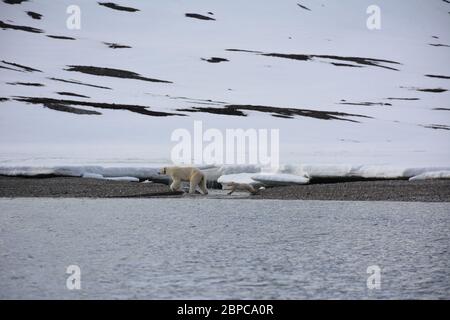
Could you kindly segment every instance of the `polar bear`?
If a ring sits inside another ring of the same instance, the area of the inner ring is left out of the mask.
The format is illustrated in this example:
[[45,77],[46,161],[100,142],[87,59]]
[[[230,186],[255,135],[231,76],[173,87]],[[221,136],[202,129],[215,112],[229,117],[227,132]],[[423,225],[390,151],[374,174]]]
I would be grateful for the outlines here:
[[176,166],[172,167],[165,167],[161,169],[160,173],[162,174],[169,175],[172,179],[172,183],[169,188],[173,191],[178,191],[181,185],[181,181],[190,181],[190,186],[189,193],[195,193],[196,186],[198,185],[201,190],[205,195],[209,193],[206,187],[206,177],[204,173],[197,168],[193,167],[183,167]]
[[261,190],[266,189],[263,187],[259,187],[261,188],[255,189],[251,184],[241,183],[232,182],[225,184],[232,190],[226,194],[230,195],[236,191],[237,190],[247,191],[248,192],[253,195],[257,194]]

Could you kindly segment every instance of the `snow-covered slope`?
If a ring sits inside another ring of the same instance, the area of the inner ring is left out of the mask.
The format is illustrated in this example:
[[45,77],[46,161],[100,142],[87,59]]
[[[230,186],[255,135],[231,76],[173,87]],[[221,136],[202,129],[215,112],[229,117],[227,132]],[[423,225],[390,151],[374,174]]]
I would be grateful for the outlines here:
[[[280,128],[280,161],[285,164],[301,165],[367,165],[411,167],[416,166],[450,166],[450,86],[450,3],[440,0],[376,1],[381,10],[381,30],[369,30],[366,25],[368,7],[373,2],[364,0],[322,1],[191,0],[187,1],[114,1],[118,6],[101,4],[94,1],[2,0],[0,4],[0,166],[100,165],[105,166],[155,166],[169,162],[172,131],[177,128],[193,129],[193,120],[203,120],[205,128]],[[66,27],[67,8],[74,3],[81,8],[81,30],[71,30]]]

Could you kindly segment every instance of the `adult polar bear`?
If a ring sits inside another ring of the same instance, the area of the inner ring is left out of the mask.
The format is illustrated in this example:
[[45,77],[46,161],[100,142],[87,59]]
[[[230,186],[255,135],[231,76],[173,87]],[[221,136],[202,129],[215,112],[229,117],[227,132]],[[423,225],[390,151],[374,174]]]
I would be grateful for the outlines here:
[[209,193],[206,187],[206,177],[204,173],[197,168],[193,167],[186,167],[174,166],[172,167],[165,167],[161,169],[161,173],[167,175],[171,177],[173,181],[169,188],[173,191],[178,191],[181,185],[181,181],[190,181],[190,186],[189,193],[194,194],[197,185],[205,195]]

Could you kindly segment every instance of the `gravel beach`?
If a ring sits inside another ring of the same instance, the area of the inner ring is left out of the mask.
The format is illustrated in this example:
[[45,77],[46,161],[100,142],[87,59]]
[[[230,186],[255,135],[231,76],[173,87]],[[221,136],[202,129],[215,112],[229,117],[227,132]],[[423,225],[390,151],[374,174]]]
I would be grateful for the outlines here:
[[[409,201],[432,202],[450,202],[450,180],[435,180],[417,181],[395,180],[384,180],[380,181],[367,181],[332,183],[280,187],[268,188],[253,196],[238,192],[229,197],[224,190],[211,189],[208,198],[233,198],[299,200],[332,200],[355,201]],[[144,183],[91,179],[72,177],[33,178],[0,176],[0,197],[25,197],[106,198],[135,197],[139,198],[152,197],[183,197],[183,193],[171,192],[167,185],[156,183]]]

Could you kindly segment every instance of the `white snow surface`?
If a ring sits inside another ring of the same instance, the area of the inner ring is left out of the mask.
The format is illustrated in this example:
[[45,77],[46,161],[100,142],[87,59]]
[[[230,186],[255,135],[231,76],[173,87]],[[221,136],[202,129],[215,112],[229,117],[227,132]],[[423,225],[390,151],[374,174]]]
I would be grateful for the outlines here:
[[[229,129],[280,129],[280,173],[302,176],[305,172],[311,177],[410,177],[431,171],[450,170],[450,93],[420,91],[416,89],[449,89],[450,63],[450,4],[444,1],[413,0],[403,1],[380,0],[375,3],[381,8],[381,30],[370,30],[366,27],[368,0],[320,1],[194,0],[190,1],[158,0],[152,1],[118,0],[113,3],[140,9],[136,12],[117,11],[100,5],[95,1],[82,0],[75,2],[81,8],[81,30],[66,28],[67,8],[75,3],[71,0],[35,0],[14,4],[0,3],[0,21],[6,24],[41,29],[42,34],[0,27],[0,99],[0,140],[0,173],[9,175],[60,174],[78,176],[88,173],[111,177],[150,178],[162,166],[170,164],[170,152],[175,143],[169,140],[174,129],[183,128],[193,131],[193,120],[202,120],[204,128]],[[101,115],[83,115],[53,110],[43,105],[17,101],[18,97],[34,97],[115,104],[140,105],[151,111],[175,113],[180,115],[158,117],[121,110],[75,105],[71,107],[100,112]],[[351,115],[330,119],[296,115],[291,118],[273,117],[271,112],[242,110],[246,117],[212,113],[180,111],[195,108],[225,108],[226,105],[249,105],[337,112]],[[134,72],[144,77],[172,81],[165,83],[101,76],[66,70],[73,65],[119,69]],[[215,181],[222,175],[260,172],[259,167],[219,166],[220,170],[207,168],[208,177]],[[329,56],[370,58],[396,62],[378,62],[382,67],[329,58]],[[315,55],[312,59],[297,60],[265,55],[265,53]],[[56,78],[111,88],[111,90],[52,80]],[[186,17],[185,13],[195,13],[214,18],[208,21]],[[126,45],[132,48],[110,49],[104,42]],[[213,56],[230,60],[214,64],[204,60]],[[10,84],[15,82],[40,83],[41,87]],[[42,14],[41,20],[32,19],[26,11]],[[46,35],[72,37],[76,40],[53,39]],[[87,98],[61,95],[57,92],[76,93]],[[11,63],[41,70],[29,72]],[[250,50],[255,52],[231,51],[226,49]],[[299,7],[297,3],[307,7],[309,11]]]
[[304,184],[308,184],[310,179],[304,176],[300,176],[289,174],[259,174],[257,175],[253,175],[251,178],[256,181],[262,183],[267,186],[290,185]]
[[434,171],[430,172],[426,172],[416,176],[414,176],[409,179],[410,181],[417,180],[437,179],[450,179],[450,171]]

